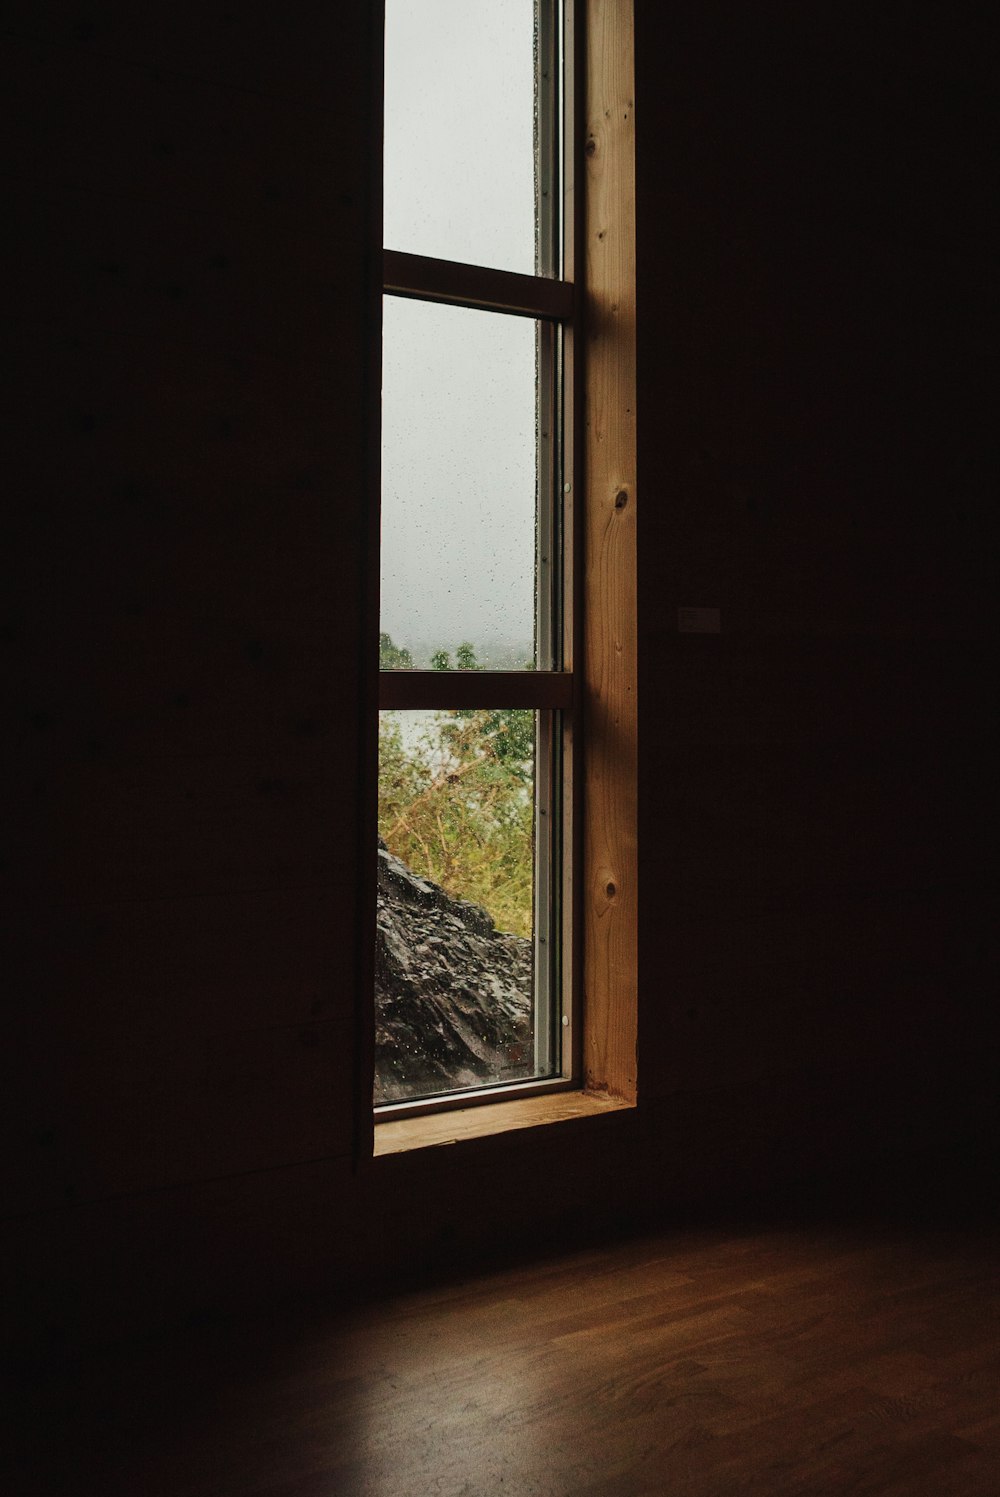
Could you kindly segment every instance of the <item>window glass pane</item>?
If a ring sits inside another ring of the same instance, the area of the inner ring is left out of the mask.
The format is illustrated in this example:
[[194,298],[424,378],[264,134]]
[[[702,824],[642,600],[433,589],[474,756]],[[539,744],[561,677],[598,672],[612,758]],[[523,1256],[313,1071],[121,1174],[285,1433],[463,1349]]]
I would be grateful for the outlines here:
[[395,652],[382,665],[427,668],[436,663],[459,664],[458,650],[471,648],[480,667],[510,670],[535,665],[538,450],[550,446],[544,416],[539,427],[536,366],[537,325],[530,319],[391,297],[384,298],[382,528],[380,629]]
[[533,922],[535,890],[536,713],[526,709],[486,709],[455,712],[381,712],[379,728],[379,854],[376,965],[376,1104],[533,1077],[549,1065],[536,1030]]
[[411,253],[532,273],[535,268],[535,2],[528,0],[387,0],[385,41],[384,245]]

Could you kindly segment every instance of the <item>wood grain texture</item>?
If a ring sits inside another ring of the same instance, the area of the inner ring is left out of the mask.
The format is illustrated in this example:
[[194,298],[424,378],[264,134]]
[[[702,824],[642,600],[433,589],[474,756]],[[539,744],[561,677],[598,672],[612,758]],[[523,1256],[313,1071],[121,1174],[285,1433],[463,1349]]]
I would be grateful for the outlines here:
[[619,1100],[602,1094],[571,1091],[535,1097],[524,1097],[405,1119],[399,1118],[378,1123],[375,1133],[375,1156],[404,1152],[410,1149],[453,1144],[463,1140],[604,1114],[622,1105]]
[[158,1342],[137,1359],[89,1367],[83,1388],[41,1393],[37,1410],[47,1439],[6,1468],[6,1489],[13,1492],[179,1497],[410,1497],[423,1492],[465,1497],[644,1497],[715,1497],[728,1492],[780,1497],[856,1492],[878,1497],[986,1497],[996,1491],[1000,1287],[995,1239],[954,1233],[923,1235],[780,1229],[753,1233],[675,1233],[526,1266],[336,1314],[320,1309]]
[[584,571],[584,694],[585,712],[583,874],[584,1077],[586,1085],[632,1101],[636,1095],[637,903],[636,523],[634,122],[632,0],[593,0],[586,7],[584,271],[586,288]]

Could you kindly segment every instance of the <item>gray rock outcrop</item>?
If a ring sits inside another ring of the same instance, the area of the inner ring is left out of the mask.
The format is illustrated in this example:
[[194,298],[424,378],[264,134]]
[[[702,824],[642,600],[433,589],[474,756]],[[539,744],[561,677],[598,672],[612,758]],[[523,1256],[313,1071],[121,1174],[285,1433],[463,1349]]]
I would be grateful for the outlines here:
[[376,957],[376,1104],[530,1076],[533,1063],[532,1010],[532,941],[496,930],[489,914],[477,905],[450,897],[439,885],[417,876],[379,840]]

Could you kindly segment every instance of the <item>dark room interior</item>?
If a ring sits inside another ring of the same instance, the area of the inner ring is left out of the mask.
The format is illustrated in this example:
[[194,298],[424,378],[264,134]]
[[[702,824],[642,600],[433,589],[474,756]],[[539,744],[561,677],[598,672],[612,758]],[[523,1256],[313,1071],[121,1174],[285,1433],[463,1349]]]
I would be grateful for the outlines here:
[[[367,0],[237,5],[9,0],[2,30],[8,112],[4,249],[11,335],[3,636],[12,744],[5,837],[3,1320],[13,1378],[0,1476],[10,1497],[55,1493],[275,1497],[856,1493],[977,1497],[1000,1490],[1000,1332],[997,1263],[996,578],[989,523],[996,501],[992,359],[995,75],[986,6],[635,0],[637,411],[638,997],[635,1107],[371,1158],[368,988],[372,792],[373,280],[378,171],[379,8]],[[721,633],[678,631],[684,606],[719,608]]]

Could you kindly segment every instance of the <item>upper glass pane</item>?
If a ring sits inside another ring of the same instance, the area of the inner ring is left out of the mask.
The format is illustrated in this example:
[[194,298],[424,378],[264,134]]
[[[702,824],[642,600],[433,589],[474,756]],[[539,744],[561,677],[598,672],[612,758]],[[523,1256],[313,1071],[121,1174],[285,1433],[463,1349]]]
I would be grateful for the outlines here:
[[530,319],[388,296],[383,301],[382,516],[380,625],[383,668],[530,668],[535,665],[536,523],[538,456],[537,412],[538,325]]
[[393,250],[532,274],[536,268],[536,0],[385,0],[384,246]]

